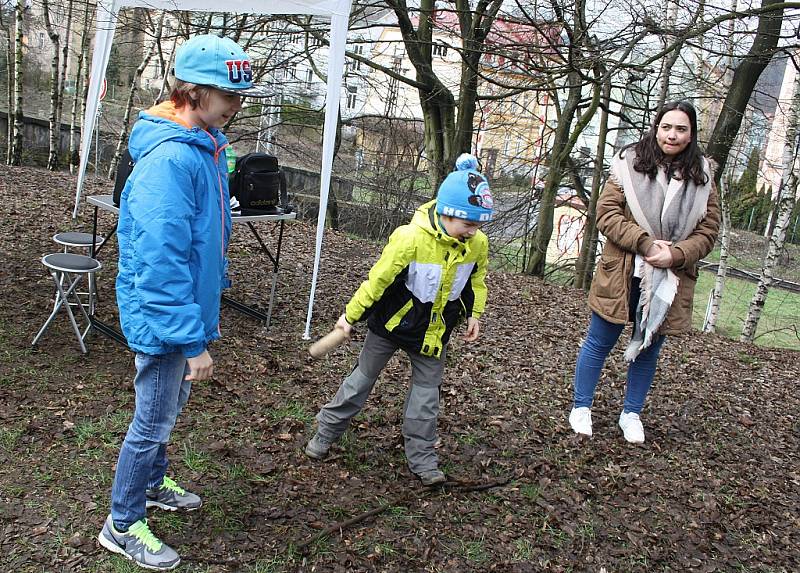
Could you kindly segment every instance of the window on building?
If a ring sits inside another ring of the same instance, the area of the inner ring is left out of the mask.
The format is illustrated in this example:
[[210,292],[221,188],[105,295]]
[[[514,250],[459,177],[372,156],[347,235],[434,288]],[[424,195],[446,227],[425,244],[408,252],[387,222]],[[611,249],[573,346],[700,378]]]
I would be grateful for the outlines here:
[[356,107],[357,97],[357,86],[347,86],[347,109],[353,109]]
[[297,65],[295,64],[296,65],[291,65],[288,69],[288,77],[291,79],[296,79],[297,77]]
[[433,45],[433,55],[437,55],[443,57],[447,56],[447,46],[443,44],[438,43]]
[[[363,44],[357,44],[353,46],[352,52],[362,57],[364,50]],[[362,62],[358,60],[353,60],[351,64],[352,64],[352,70],[357,71],[361,70]]]
[[305,79],[306,86],[307,88],[311,88],[313,81],[314,75],[313,70],[309,68],[306,72]]

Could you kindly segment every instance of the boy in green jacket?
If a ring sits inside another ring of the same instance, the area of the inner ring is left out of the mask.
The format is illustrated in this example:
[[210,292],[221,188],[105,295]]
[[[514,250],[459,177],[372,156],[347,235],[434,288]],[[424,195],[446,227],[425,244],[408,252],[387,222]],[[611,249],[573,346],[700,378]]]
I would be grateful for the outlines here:
[[355,369],[345,379],[333,398],[317,414],[318,430],[305,448],[305,454],[314,459],[324,459],[330,447],[345,431],[350,421],[363,407],[382,369],[398,348],[405,351],[412,364],[412,382],[406,401],[402,429],[409,468],[426,485],[441,484],[447,478],[438,467],[438,457],[435,450],[439,397],[447,344],[453,329],[464,317],[467,322],[465,341],[476,341],[480,331],[479,319],[485,307],[487,293],[485,278],[488,262],[488,239],[479,228],[493,217],[493,202],[487,180],[478,170],[477,158],[463,153],[456,162],[456,171],[450,173],[440,186],[437,198],[419,207],[411,222],[396,229],[378,259],[336,323],[349,337],[354,323],[368,319],[368,332]]

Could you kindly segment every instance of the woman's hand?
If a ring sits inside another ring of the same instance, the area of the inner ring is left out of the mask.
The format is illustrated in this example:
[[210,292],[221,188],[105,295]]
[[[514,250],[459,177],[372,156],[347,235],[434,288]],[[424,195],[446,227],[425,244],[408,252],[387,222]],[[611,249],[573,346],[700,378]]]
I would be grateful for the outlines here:
[[672,266],[673,260],[670,248],[670,241],[656,240],[648,250],[644,258],[647,263],[655,267],[664,268],[668,268]]
[[464,341],[469,342],[475,341],[479,337],[480,329],[480,324],[477,318],[471,317],[467,317],[467,328],[466,333],[464,337]]

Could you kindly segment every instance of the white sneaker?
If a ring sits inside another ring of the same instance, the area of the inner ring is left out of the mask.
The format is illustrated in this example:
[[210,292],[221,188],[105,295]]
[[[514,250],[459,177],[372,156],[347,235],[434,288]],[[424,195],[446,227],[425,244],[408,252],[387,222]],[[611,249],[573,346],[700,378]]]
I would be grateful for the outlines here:
[[584,435],[588,437],[592,437],[592,430],[591,409],[587,407],[578,407],[571,410],[569,417],[569,423],[576,434]]
[[620,414],[619,425],[623,432],[626,440],[631,443],[643,443],[645,439],[643,427],[638,414],[632,412],[626,413],[624,411]]

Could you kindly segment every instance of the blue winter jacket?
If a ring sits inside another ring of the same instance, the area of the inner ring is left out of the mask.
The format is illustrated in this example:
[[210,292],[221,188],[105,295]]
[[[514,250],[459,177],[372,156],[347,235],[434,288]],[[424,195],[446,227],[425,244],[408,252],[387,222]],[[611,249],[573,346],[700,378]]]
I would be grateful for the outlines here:
[[209,342],[219,337],[219,315],[221,291],[228,286],[226,253],[231,229],[225,148],[228,142],[219,130],[212,128],[206,131],[181,124],[170,101],[141,113],[131,133],[129,147],[135,166],[121,195],[118,231],[119,257],[116,291],[122,329],[131,349],[151,355],[181,352],[188,358],[202,354]]

